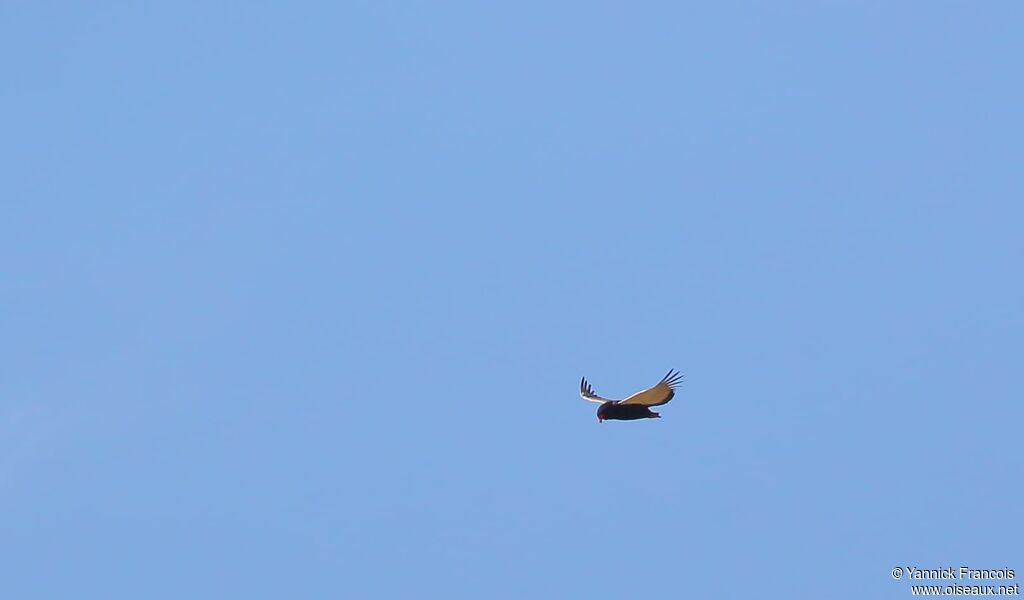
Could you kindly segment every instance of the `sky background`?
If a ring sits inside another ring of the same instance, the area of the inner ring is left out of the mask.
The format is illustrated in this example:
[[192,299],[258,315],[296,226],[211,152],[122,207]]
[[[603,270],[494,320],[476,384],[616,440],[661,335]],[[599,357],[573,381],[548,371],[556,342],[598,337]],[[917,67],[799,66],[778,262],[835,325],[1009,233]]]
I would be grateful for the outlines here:
[[[12,0],[0,4],[0,198],[0,595],[21,600],[235,598],[907,598],[910,585],[889,575],[894,566],[1012,568],[1024,580],[1022,402],[1024,158],[1024,5],[1016,2],[284,2],[83,3]],[[600,394],[618,399],[655,383],[671,367],[687,379],[659,421],[599,423],[577,386],[585,374]]]

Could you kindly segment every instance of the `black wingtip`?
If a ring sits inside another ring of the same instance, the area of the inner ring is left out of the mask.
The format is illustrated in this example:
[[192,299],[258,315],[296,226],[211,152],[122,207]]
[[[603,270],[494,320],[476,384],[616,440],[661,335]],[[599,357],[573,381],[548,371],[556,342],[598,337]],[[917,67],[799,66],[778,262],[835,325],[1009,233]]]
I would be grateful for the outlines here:
[[682,374],[674,369],[670,369],[670,370],[662,380],[662,382],[672,387],[678,384],[682,380],[683,376]]

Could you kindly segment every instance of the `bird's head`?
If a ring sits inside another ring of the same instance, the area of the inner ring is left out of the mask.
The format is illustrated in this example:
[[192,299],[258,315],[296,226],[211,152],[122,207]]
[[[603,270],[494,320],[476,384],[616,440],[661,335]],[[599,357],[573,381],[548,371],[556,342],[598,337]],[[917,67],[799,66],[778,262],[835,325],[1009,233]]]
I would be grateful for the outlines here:
[[605,402],[598,407],[597,414],[597,418],[599,422],[603,422],[603,420],[607,419],[607,415],[608,409],[613,402]]

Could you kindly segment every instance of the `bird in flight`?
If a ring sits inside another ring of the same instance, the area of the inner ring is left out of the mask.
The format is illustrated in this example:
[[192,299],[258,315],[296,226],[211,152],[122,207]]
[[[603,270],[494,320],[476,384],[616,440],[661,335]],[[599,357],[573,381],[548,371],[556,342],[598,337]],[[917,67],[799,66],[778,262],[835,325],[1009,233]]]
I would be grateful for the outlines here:
[[649,407],[663,405],[669,402],[675,395],[675,388],[682,380],[682,374],[671,369],[655,386],[636,393],[623,400],[611,400],[598,396],[584,376],[580,384],[580,394],[583,399],[593,402],[601,403],[596,413],[599,422],[606,420],[632,420],[648,418],[661,418],[659,413],[651,411]]

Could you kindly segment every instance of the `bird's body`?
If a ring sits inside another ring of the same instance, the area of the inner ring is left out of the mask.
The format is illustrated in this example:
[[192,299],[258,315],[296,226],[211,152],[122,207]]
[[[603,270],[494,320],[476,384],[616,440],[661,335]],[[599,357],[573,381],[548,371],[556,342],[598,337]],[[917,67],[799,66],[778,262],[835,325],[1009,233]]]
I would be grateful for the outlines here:
[[675,395],[675,386],[682,380],[682,375],[671,370],[657,385],[632,395],[624,400],[611,400],[598,396],[584,377],[581,381],[580,392],[582,398],[589,401],[602,403],[597,412],[599,422],[606,420],[634,420],[650,418],[660,418],[660,414],[650,410],[650,406],[658,406],[668,403]]
[[660,418],[659,414],[652,411],[646,406],[641,405],[623,404],[613,401],[608,401],[601,405],[598,410],[598,416],[599,420],[633,420],[649,418]]

